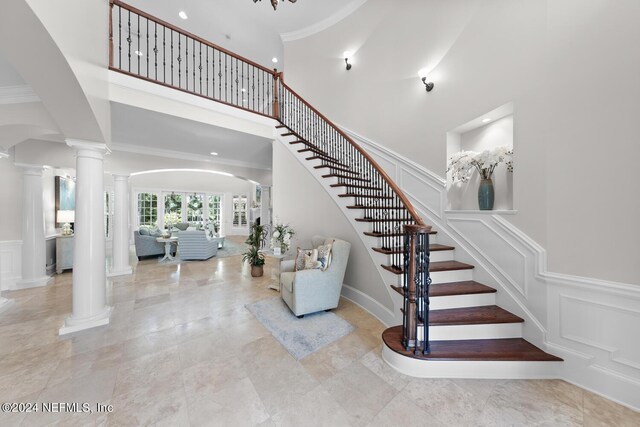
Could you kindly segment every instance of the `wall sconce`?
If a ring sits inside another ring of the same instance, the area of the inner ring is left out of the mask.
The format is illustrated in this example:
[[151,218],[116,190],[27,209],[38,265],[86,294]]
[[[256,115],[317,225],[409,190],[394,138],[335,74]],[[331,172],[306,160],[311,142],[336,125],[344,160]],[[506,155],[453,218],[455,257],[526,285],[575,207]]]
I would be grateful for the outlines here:
[[432,82],[427,82],[427,74],[425,70],[420,70],[419,75],[421,79],[426,88],[426,92],[430,92],[434,87],[434,83]]
[[343,54],[346,65],[346,70],[350,70],[352,68],[352,64],[351,64],[348,62],[351,55],[351,52],[347,51],[346,50]]

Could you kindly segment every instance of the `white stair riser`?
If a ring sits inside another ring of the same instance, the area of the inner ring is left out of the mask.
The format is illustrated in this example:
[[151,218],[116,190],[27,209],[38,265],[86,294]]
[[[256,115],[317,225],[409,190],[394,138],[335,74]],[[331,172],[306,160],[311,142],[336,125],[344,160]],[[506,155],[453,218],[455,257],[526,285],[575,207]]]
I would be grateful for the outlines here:
[[[499,324],[480,324],[464,325],[442,326],[431,326],[429,330],[429,339],[437,341],[444,340],[459,340],[482,339],[517,338],[522,338],[522,323],[503,323]],[[418,335],[422,334],[422,328],[418,327]]]
[[430,297],[430,310],[470,307],[492,305],[496,304],[496,293],[484,293],[482,294],[469,294],[448,296]]
[[508,361],[426,361],[403,356],[383,345],[382,356],[383,360],[393,368],[406,375],[423,378],[466,378],[489,379],[550,379],[559,377],[558,373],[562,362]]
[[463,270],[456,270],[435,272],[431,272],[430,275],[433,283],[445,283],[463,281],[473,280],[473,269],[467,269]]
[[431,251],[430,254],[430,262],[434,262],[447,261],[454,260],[454,251],[452,250],[443,250],[441,251]]

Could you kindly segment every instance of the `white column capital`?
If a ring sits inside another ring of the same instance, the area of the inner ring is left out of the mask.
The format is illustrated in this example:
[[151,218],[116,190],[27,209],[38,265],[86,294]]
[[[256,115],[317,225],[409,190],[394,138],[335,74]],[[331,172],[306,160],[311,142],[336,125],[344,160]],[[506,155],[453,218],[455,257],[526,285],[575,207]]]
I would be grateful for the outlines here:
[[105,155],[110,154],[111,151],[106,144],[89,141],[73,139],[66,139],[65,141],[68,146],[75,149],[78,157],[86,157],[90,158],[103,159]]
[[112,174],[114,181],[128,181],[130,177],[130,174]]
[[31,175],[42,176],[44,168],[44,166],[42,165],[33,164],[19,163],[15,163],[15,166],[23,168],[23,173],[26,175]]

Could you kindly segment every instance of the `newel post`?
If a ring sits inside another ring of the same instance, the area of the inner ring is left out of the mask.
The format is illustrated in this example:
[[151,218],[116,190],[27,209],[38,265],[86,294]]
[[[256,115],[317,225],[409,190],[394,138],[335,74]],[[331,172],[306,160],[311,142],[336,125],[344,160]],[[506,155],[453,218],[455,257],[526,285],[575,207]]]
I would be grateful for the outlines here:
[[406,224],[404,228],[405,237],[404,248],[404,263],[403,267],[404,281],[404,286],[403,345],[406,350],[413,348],[415,354],[428,354],[430,351],[428,334],[429,316],[429,298],[428,294],[431,281],[429,274],[429,232],[431,227],[417,224]]

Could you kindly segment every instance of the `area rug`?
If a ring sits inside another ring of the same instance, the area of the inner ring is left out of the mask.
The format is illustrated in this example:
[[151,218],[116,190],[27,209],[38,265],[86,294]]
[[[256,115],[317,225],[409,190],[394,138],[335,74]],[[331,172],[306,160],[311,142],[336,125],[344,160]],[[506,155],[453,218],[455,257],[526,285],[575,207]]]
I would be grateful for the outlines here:
[[327,345],[350,333],[353,329],[353,325],[331,312],[321,312],[305,315],[303,319],[298,319],[290,310],[284,301],[279,296],[253,303],[246,306],[255,316],[287,350],[295,359],[299,360]]
[[243,243],[236,243],[229,240],[225,240],[223,248],[218,249],[216,257],[220,258],[225,257],[240,255],[247,251],[249,246]]

